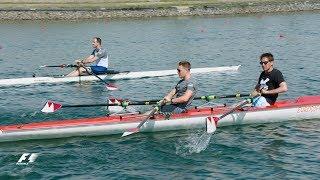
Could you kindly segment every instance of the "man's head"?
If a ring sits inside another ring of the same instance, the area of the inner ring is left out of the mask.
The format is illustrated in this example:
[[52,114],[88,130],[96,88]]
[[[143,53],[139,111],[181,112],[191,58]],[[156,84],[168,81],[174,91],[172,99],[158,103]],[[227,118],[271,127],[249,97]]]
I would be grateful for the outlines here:
[[191,64],[188,61],[184,60],[182,62],[181,60],[178,64],[178,66],[177,71],[180,78],[183,79],[187,76],[191,76],[190,75]]
[[101,46],[101,38],[97,37],[94,37],[92,40],[92,46],[93,48],[97,48]]
[[262,67],[262,68],[265,72],[269,72],[273,70],[273,66],[274,60],[273,55],[270,53],[265,53],[261,55],[260,58],[260,64]]

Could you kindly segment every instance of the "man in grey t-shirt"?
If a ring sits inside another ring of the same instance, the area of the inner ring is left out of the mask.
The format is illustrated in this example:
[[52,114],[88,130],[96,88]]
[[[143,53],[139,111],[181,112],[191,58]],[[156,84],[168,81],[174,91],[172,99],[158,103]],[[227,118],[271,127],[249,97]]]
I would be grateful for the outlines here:
[[161,112],[168,113],[180,113],[186,111],[187,107],[191,104],[194,98],[197,91],[197,89],[194,81],[191,77],[190,68],[191,68],[191,64],[187,61],[180,61],[177,68],[178,74],[181,79],[177,84],[164,98],[165,103],[171,103],[168,105],[166,105],[161,108]]
[[[67,75],[68,76],[74,76],[87,75],[92,73],[97,75],[99,74],[103,74],[107,73],[108,65],[108,55],[106,49],[102,48],[102,44],[101,46],[102,41],[101,38],[97,37],[94,37],[92,40],[92,46],[94,49],[90,56],[82,60],[76,60],[75,62],[78,66],[77,68]],[[89,67],[91,68],[84,68],[84,65],[87,64],[93,63],[94,61],[96,64]],[[89,71],[90,69],[91,71],[91,72]],[[88,70],[89,72],[86,71]]]

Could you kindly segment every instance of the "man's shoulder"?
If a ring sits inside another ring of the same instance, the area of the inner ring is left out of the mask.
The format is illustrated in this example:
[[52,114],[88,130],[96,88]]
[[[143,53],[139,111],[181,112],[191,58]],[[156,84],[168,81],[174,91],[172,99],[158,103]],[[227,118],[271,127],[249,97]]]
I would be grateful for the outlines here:
[[107,56],[107,52],[106,49],[102,48],[98,49],[96,49],[96,52],[99,57],[102,57]]
[[274,68],[270,73],[265,73],[265,71],[262,71],[260,75],[261,76],[272,75],[270,76],[275,75],[282,75],[282,72],[279,70]]
[[180,79],[177,84],[180,84],[185,81],[182,79]]
[[195,85],[195,81],[194,80],[190,78],[191,79],[186,80],[184,79],[178,80],[180,81],[176,84],[180,84],[184,86]]
[[277,75],[282,75],[282,72],[281,71],[277,69],[273,69],[272,74]]
[[192,78],[190,78],[186,80],[184,80],[188,83],[195,83],[196,82],[194,78],[190,77]]
[[104,48],[102,47],[98,50],[101,52],[105,52],[108,51]]
[[196,82],[195,79],[191,78],[188,80],[187,81],[187,86],[191,87],[195,87],[196,86]]
[[264,75],[265,73],[263,70],[260,74],[260,77]]

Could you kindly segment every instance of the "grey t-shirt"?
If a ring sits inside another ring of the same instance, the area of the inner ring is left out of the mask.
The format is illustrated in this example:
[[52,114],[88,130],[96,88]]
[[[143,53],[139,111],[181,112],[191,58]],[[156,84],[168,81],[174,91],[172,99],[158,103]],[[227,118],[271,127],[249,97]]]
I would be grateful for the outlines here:
[[191,90],[192,91],[192,95],[188,102],[184,103],[176,104],[177,107],[184,109],[191,104],[197,92],[197,87],[195,81],[191,78],[188,80],[183,80],[183,79],[179,81],[175,87],[176,91],[176,96],[177,98],[183,96],[187,90]]

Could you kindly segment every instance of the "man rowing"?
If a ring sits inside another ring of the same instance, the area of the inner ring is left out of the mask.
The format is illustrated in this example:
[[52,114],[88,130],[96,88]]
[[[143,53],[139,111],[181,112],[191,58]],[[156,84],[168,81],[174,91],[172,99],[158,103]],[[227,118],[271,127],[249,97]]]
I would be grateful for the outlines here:
[[[102,44],[101,38],[97,37],[94,37],[92,40],[92,46],[94,49],[90,56],[85,59],[81,60],[77,60],[74,62],[78,65],[77,69],[76,69],[67,75],[68,76],[74,76],[87,75],[91,73],[98,74],[103,74],[107,73],[108,65],[108,55],[106,49],[102,48],[101,42]],[[96,64],[89,67],[91,68],[87,68],[83,65],[87,64],[92,63],[95,62],[96,62]]]
[[265,53],[260,56],[260,65],[262,66],[263,72],[261,73],[256,86],[252,93],[252,96],[261,95],[253,100],[253,106],[258,107],[263,107],[267,106],[272,105],[275,103],[279,93],[282,93],[287,91],[288,90],[287,85],[281,72],[273,67],[274,65],[274,58],[272,54],[270,53]]
[[163,99],[165,103],[170,103],[167,105],[165,105],[161,107],[161,112],[166,113],[180,113],[186,111],[187,107],[191,104],[196,94],[197,90],[195,83],[195,82],[191,77],[190,68],[191,70],[191,64],[187,61],[183,60],[185,61],[180,61],[178,64],[177,72],[179,76],[180,80],[176,85]]

